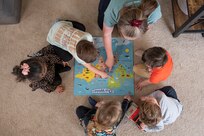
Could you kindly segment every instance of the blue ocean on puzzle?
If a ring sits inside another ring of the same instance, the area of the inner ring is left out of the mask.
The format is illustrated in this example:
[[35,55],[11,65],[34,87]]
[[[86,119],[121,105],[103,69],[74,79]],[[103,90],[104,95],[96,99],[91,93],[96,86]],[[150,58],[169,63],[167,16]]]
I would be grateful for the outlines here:
[[104,62],[106,59],[106,55],[102,39],[101,37],[94,37],[94,42],[97,46],[97,48],[100,54],[98,58],[93,64],[94,66],[107,72],[111,76],[111,78],[105,79],[100,78],[100,77],[87,69],[82,65],[78,63],[75,60],[74,79],[74,95],[80,95],[78,96],[87,95],[124,95],[129,94],[134,95],[134,77],[132,69],[133,69],[133,42],[119,38],[112,38],[112,46],[114,54],[115,60],[115,64],[111,72],[107,71],[109,70],[104,68]]

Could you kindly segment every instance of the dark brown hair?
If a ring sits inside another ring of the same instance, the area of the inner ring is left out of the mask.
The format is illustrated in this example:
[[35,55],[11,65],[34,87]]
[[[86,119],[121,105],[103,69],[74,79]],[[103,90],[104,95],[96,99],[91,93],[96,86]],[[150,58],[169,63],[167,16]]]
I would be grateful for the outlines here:
[[165,65],[168,59],[166,52],[166,50],[160,47],[153,47],[151,48],[150,48],[144,51],[143,55],[142,56],[142,60],[144,63],[152,68],[159,67],[161,67]]
[[[43,67],[46,65],[41,64],[43,63],[38,60],[31,58],[32,59],[23,60],[18,67],[17,64],[13,69],[12,74],[16,76],[16,80],[19,82],[24,81],[27,79],[33,81],[39,80],[41,79],[41,75],[43,70]],[[28,74],[29,75],[23,75],[22,72],[23,69],[21,69],[21,65],[25,64],[24,63],[28,64],[30,68]]]
[[147,100],[141,100],[140,98],[139,102],[140,100],[138,107],[139,105],[139,118],[141,122],[142,122],[149,127],[153,127],[160,122],[162,118],[162,114],[161,111],[160,106],[155,103],[152,102]]
[[77,45],[76,49],[77,55],[80,59],[84,60],[86,63],[90,63],[95,61],[98,55],[97,49],[95,47],[93,43],[86,40],[81,40]]

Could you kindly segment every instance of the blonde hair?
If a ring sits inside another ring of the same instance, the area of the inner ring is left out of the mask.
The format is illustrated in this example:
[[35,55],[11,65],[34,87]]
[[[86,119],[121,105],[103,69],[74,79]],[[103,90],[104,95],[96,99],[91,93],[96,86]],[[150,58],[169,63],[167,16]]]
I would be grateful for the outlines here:
[[[119,33],[123,34],[125,36],[130,37],[132,38],[137,37],[143,33],[146,32],[148,24],[147,23],[147,19],[150,14],[155,10],[158,5],[157,1],[155,0],[142,0],[141,6],[137,7],[134,5],[129,6],[127,7],[123,7],[120,12],[120,17],[118,22],[117,25]],[[131,24],[134,20],[139,21],[141,21],[142,22],[138,25],[135,26]]]
[[88,136],[92,136],[93,133],[92,130],[94,128],[100,131],[103,130],[111,129],[120,119],[122,115],[122,112],[121,103],[117,101],[103,101],[101,105],[97,110],[95,116],[95,121],[88,124],[87,129]]
[[155,103],[150,100],[141,100],[140,98],[139,103],[139,110],[140,110],[139,114],[139,118],[141,122],[142,122],[149,127],[153,127],[161,121],[162,117],[162,115],[161,110],[159,105]]

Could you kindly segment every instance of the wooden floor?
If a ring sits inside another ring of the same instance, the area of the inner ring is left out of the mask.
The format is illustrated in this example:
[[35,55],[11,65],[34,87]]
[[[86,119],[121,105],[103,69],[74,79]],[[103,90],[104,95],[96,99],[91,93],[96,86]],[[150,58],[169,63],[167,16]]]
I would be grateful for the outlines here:
[[[188,16],[183,13],[180,9],[177,3],[177,0],[172,0],[173,11],[174,15],[175,29],[176,30],[191,16],[202,6],[204,5],[204,0],[187,0],[188,14]],[[204,22],[200,23],[197,23],[199,24],[193,25],[193,26],[189,28],[189,30],[194,31],[204,30]]]

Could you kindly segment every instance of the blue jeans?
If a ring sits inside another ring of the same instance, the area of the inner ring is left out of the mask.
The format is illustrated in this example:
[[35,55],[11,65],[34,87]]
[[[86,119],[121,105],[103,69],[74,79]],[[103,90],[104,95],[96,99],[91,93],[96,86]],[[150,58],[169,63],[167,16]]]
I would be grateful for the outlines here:
[[177,96],[177,94],[174,88],[170,86],[166,86],[160,89],[157,89],[163,92],[163,94],[164,92],[166,96],[176,99],[180,102],[180,101]]
[[91,120],[92,115],[96,113],[96,109],[95,108],[91,109],[87,107],[83,106],[79,106],[78,108],[77,106],[76,113],[77,115],[80,120],[83,120],[83,122],[86,128],[87,124],[88,126],[89,120]]
[[98,8],[98,25],[102,31],[103,28],[104,16],[104,13],[106,10],[110,2],[110,0],[100,0]]

